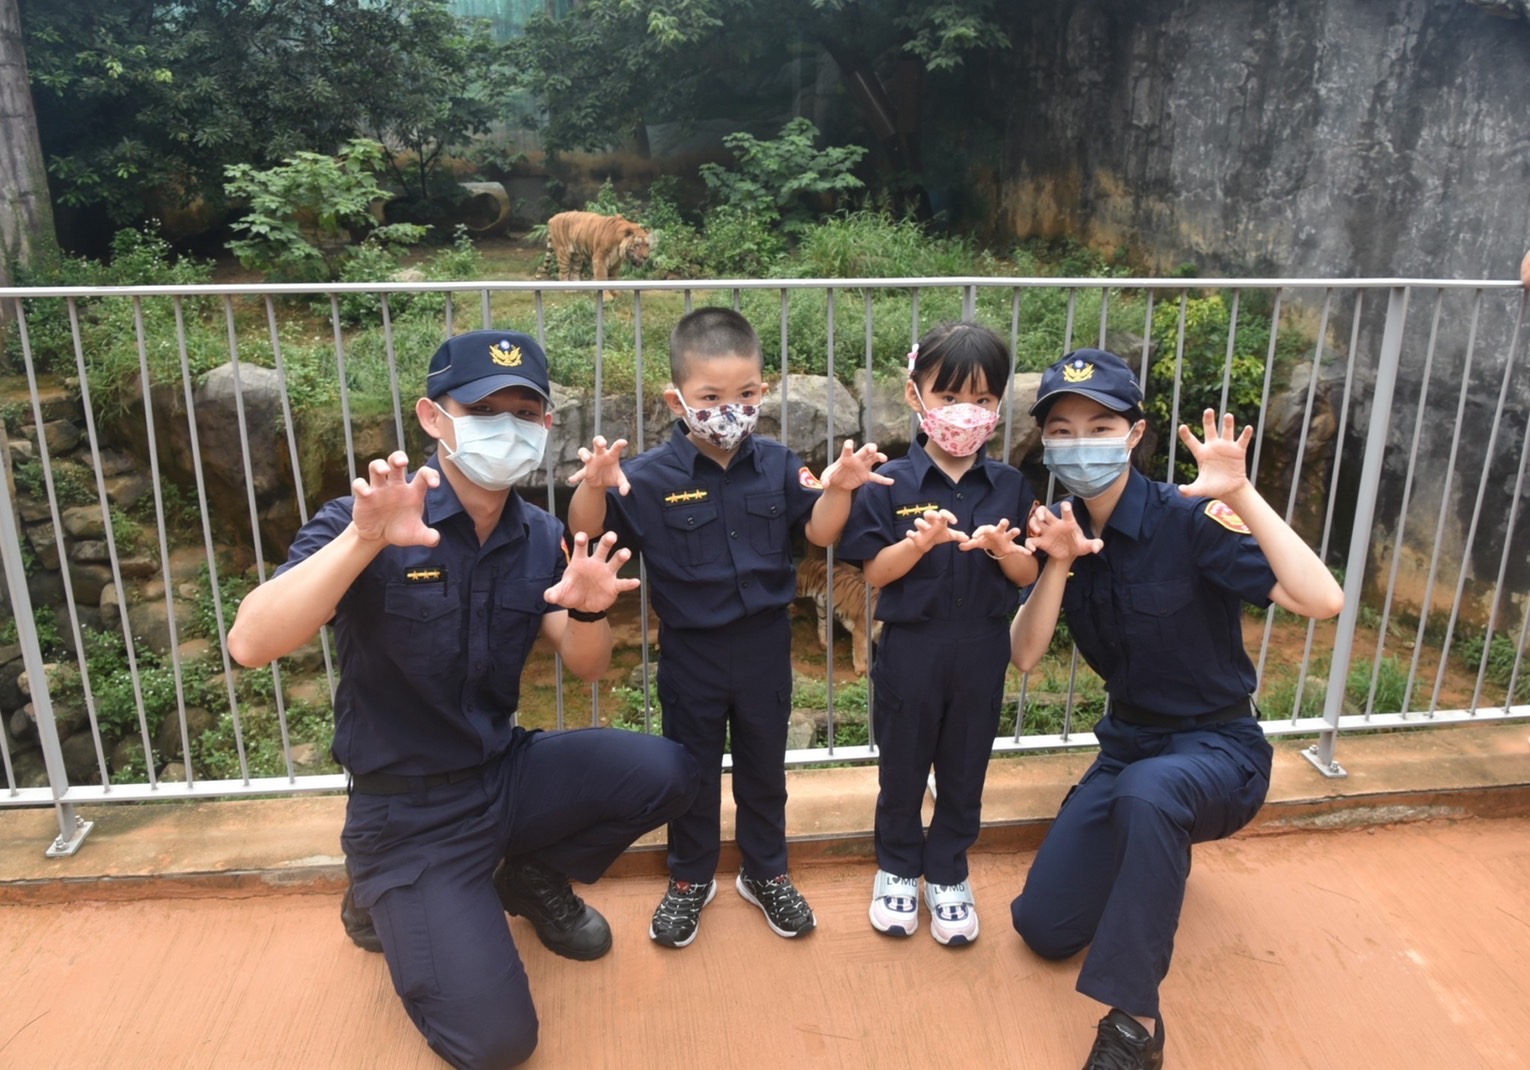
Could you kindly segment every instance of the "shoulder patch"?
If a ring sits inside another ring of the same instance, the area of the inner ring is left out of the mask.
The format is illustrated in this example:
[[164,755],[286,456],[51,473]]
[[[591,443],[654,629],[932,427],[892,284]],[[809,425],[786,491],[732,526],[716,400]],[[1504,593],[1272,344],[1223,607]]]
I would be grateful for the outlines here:
[[823,486],[817,477],[815,477],[809,467],[805,465],[799,469],[798,477],[800,485],[805,488],[813,490],[822,490]]
[[670,493],[662,499],[665,504],[671,506],[679,505],[708,500],[709,493],[704,487],[690,490],[677,490]]
[[1204,511],[1207,516],[1220,525],[1229,530],[1241,534],[1251,534],[1249,527],[1233,510],[1220,500],[1213,499],[1207,503]]

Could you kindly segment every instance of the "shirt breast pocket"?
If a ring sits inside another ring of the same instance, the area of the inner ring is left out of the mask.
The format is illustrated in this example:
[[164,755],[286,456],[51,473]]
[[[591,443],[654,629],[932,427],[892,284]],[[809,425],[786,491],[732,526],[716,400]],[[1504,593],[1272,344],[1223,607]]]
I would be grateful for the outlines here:
[[518,694],[520,681],[524,666],[539,632],[544,613],[560,608],[545,604],[543,594],[556,581],[550,576],[525,578],[499,582],[494,596],[492,625],[487,640],[493,681],[497,690],[509,688],[512,694]]
[[723,548],[723,534],[716,504],[704,503],[665,511],[664,520],[671,547],[669,551],[682,561],[693,566],[710,564],[720,558]]
[[786,497],[783,492],[747,496],[745,502],[750,530],[749,534],[752,547],[758,553],[769,555],[779,555],[785,553],[788,545],[786,507]]
[[1160,669],[1175,674],[1195,675],[1197,671],[1203,671],[1210,651],[1207,647],[1205,621],[1193,609],[1196,593],[1194,582],[1187,578],[1136,584],[1127,588],[1123,619],[1127,642],[1140,656],[1145,655]]
[[382,640],[401,668],[412,674],[439,675],[456,673],[465,653],[461,633],[461,593],[456,587],[442,584],[389,584],[384,597],[385,636]]

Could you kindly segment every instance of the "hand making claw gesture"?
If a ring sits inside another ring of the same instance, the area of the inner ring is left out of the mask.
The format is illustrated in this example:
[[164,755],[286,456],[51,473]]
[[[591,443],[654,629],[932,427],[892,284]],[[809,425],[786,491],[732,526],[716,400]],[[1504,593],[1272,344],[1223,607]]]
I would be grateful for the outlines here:
[[438,486],[441,476],[437,470],[427,467],[419,469],[411,480],[408,475],[408,457],[404,451],[395,451],[386,459],[375,459],[367,466],[368,478],[355,480],[352,487],[354,496],[352,522],[362,541],[401,546],[436,546],[440,538],[436,530],[425,525],[423,518],[425,499],[429,490]]
[[1032,551],[1019,541],[1024,534],[1022,528],[1011,528],[1008,518],[1003,518],[996,524],[987,524],[977,527],[966,540],[960,543],[958,549],[964,551],[983,550],[996,560],[1012,554],[1029,555]]
[[957,520],[956,516],[948,510],[928,510],[914,521],[914,528],[906,532],[905,537],[912,542],[921,554],[927,553],[931,548],[945,542],[962,542],[968,539],[967,534],[951,527]]
[[1027,525],[1030,534],[1025,545],[1033,551],[1042,551],[1050,559],[1069,562],[1078,557],[1098,552],[1103,549],[1103,539],[1086,537],[1077,521],[1070,502],[1064,501],[1059,506],[1059,516],[1043,506],[1033,509]]
[[583,466],[568,478],[568,484],[574,486],[583,483],[592,488],[616,488],[621,495],[627,495],[630,490],[630,484],[620,466],[620,456],[628,444],[626,439],[618,439],[608,445],[605,437],[596,435],[593,440],[591,449],[581,448],[577,452]]
[[873,466],[887,462],[887,456],[879,451],[875,443],[867,443],[856,451],[853,440],[845,439],[840,456],[824,469],[819,481],[824,490],[837,489],[852,491],[869,482],[892,486],[894,480],[874,472]]
[[1235,436],[1234,416],[1229,413],[1222,416],[1219,431],[1214,410],[1207,408],[1203,414],[1203,442],[1197,439],[1187,425],[1182,424],[1178,430],[1179,436],[1198,464],[1198,476],[1192,483],[1178,488],[1185,497],[1206,497],[1226,500],[1248,484],[1246,461],[1247,447],[1253,436],[1253,426],[1247,426]]
[[574,535],[574,546],[566,568],[559,582],[544,592],[543,599],[550,604],[591,613],[603,612],[614,603],[620,593],[637,588],[640,582],[637,578],[623,579],[618,576],[619,570],[632,554],[625,548],[612,553],[616,540],[616,533],[608,532],[592,546],[586,534],[579,532]]

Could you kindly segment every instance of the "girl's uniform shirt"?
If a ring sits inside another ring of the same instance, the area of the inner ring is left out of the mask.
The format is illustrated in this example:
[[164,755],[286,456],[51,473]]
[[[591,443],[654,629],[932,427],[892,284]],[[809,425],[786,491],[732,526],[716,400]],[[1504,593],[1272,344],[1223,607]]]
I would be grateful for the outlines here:
[[[920,434],[904,456],[879,467],[879,473],[893,479],[893,484],[867,483],[858,489],[837,553],[848,561],[870,562],[885,547],[903,540],[917,518],[929,510],[947,510],[957,517],[954,528],[970,534],[977,527],[1007,519],[1012,527],[1022,527],[1035,499],[1027,479],[1015,468],[979,453],[970,468],[954,484],[924,450],[925,436]],[[1019,590],[1003,573],[997,561],[980,550],[961,551],[954,541],[932,547],[901,579],[881,589],[875,617],[887,623],[908,624],[943,621],[998,621],[1007,624],[1019,605]]]
[[1248,699],[1258,679],[1243,643],[1242,602],[1265,608],[1276,579],[1266,557],[1242,521],[1219,500],[1183,497],[1174,485],[1152,481],[1134,470],[1102,533],[1093,532],[1084,502],[1073,498],[1073,510],[1087,533],[1104,539],[1103,551],[1075,559],[1062,599],[1063,615],[1081,654],[1103,681],[1109,695],[1166,716],[1200,716]]

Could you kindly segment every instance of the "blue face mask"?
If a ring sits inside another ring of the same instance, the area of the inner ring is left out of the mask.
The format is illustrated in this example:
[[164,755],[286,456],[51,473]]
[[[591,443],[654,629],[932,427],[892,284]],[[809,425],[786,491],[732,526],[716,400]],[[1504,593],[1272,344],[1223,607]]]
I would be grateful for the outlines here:
[[1043,464],[1070,493],[1085,499],[1095,497],[1111,487],[1126,470],[1130,462],[1129,436],[1082,440],[1063,438],[1043,440]]

